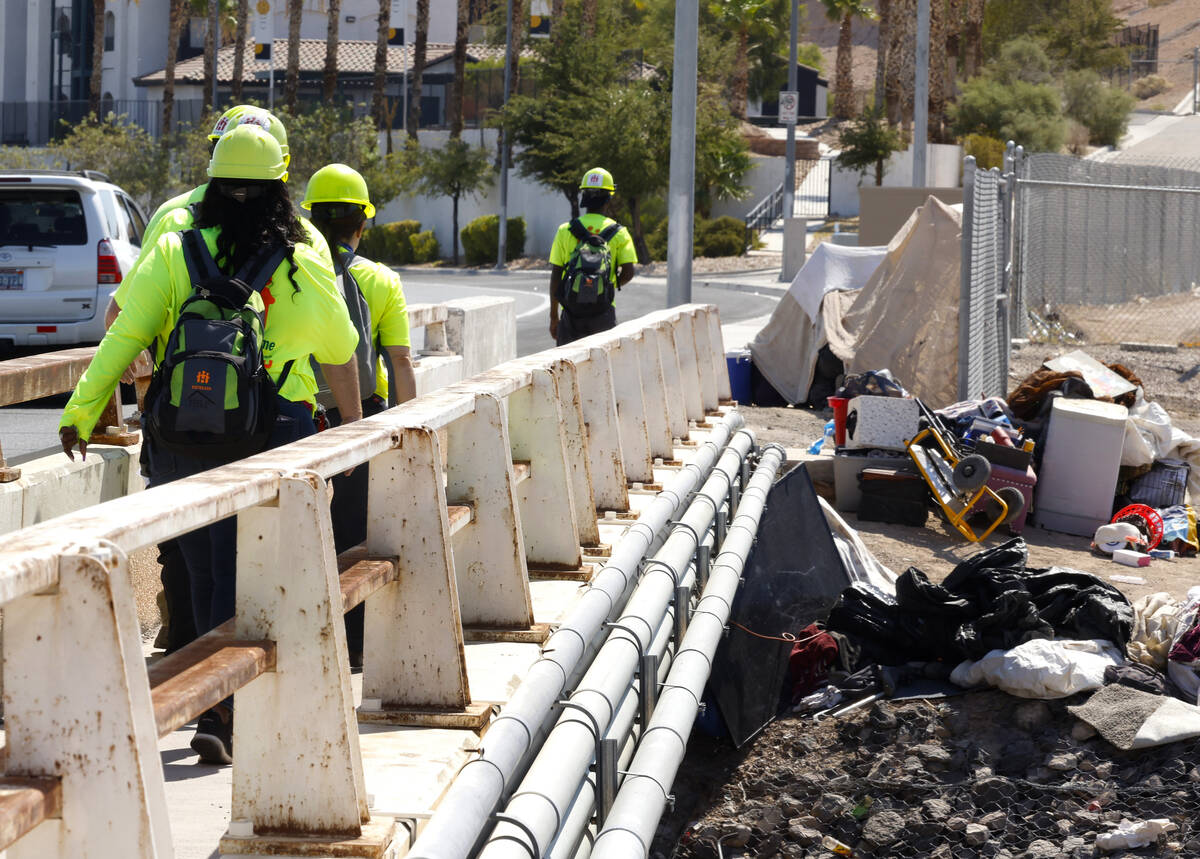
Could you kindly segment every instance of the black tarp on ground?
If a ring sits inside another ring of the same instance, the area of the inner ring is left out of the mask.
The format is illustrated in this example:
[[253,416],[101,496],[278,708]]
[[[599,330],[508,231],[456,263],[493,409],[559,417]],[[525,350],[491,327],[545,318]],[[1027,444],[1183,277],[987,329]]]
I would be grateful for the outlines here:
[[814,621],[823,620],[850,580],[838,553],[806,468],[800,465],[777,481],[770,491],[755,544],[748,557],[743,575],[744,581],[733,603],[729,634],[715,655],[709,690],[717,702],[734,743],[741,747],[776,716],[787,673],[792,643],[757,637],[739,628],[735,623],[761,634],[778,637],[785,632],[795,633]]

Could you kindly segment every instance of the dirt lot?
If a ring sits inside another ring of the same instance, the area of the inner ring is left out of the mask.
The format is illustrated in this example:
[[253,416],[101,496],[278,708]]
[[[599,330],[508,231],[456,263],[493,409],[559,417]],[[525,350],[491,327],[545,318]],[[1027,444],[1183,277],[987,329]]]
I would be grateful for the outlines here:
[[[816,723],[809,716],[787,713],[741,750],[695,731],[674,786],[675,807],[662,821],[650,856],[696,858],[745,856],[813,859],[835,855],[821,841],[832,836],[860,857],[992,857],[996,859],[1090,859],[1101,856],[1200,856],[1200,742],[1191,741],[1137,752],[1120,752],[1065,710],[1087,695],[1056,701],[1027,701],[989,690],[934,701],[880,702],[835,721]],[[897,573],[914,564],[939,582],[958,562],[983,547],[965,541],[932,512],[923,528],[866,523],[847,514],[869,548]],[[1106,577],[1120,572],[1144,574],[1146,585],[1120,585],[1131,599],[1161,589],[1179,597],[1200,580],[1200,559],[1182,559],[1133,572],[1090,552],[1087,539],[1025,527],[1031,566],[1063,565]],[[1124,363],[1143,379],[1148,397],[1167,405],[1176,426],[1199,436],[1200,349],[1163,354],[1094,347],[1086,350],[1100,361]],[[804,449],[820,435],[828,415],[804,409],[742,408],[760,439]],[[1095,846],[1097,833],[1112,831],[1120,821],[1166,817],[1178,827],[1154,845],[1104,854]],[[1016,351],[1011,375],[1013,386],[1046,358],[1067,350],[1034,345]]]

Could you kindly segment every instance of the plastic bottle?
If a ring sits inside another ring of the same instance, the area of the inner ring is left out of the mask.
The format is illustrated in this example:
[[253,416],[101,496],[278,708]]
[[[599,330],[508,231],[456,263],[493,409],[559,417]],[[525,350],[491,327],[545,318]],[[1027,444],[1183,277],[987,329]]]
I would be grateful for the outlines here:
[[840,856],[852,856],[852,848],[835,838],[829,835],[824,835],[820,846]]

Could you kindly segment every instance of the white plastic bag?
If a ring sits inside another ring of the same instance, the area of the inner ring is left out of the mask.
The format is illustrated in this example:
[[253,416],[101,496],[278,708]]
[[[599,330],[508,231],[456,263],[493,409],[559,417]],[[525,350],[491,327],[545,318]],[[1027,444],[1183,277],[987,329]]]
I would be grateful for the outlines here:
[[955,668],[950,678],[953,683],[968,688],[985,683],[1016,696],[1039,699],[1064,698],[1079,692],[1100,688],[1104,683],[1104,671],[1108,666],[1122,664],[1124,660],[1112,643],[1105,640],[1078,641],[1036,639],[1007,650],[995,649],[976,662],[965,661]]

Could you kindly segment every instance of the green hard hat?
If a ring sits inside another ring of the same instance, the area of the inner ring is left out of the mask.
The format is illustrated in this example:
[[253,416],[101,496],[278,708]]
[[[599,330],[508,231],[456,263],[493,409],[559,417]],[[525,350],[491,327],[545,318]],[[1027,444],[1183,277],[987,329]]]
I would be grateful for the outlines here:
[[252,124],[237,126],[223,135],[217,142],[207,172],[210,177],[224,179],[287,180],[287,165],[280,147],[275,138],[261,128]]
[[309,180],[304,199],[301,203],[301,207],[310,211],[313,203],[349,203],[361,206],[367,219],[374,217],[376,209],[369,199],[368,189],[365,180],[359,172],[344,164],[332,163],[321,168],[313,174]]
[[615,185],[611,173],[605,169],[597,167],[590,170],[585,173],[581,181],[579,186],[581,190],[592,189],[597,189],[606,190],[611,192],[615,191]]

